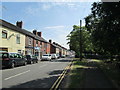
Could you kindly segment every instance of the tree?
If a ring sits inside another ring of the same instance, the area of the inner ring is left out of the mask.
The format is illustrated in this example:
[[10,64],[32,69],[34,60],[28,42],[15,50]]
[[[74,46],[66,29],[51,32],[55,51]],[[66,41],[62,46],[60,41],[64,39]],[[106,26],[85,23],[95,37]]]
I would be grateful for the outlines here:
[[88,16],[85,18],[86,24],[86,28],[89,29],[87,30],[93,34],[91,34],[92,38],[92,42],[94,46],[96,51],[102,54],[112,55],[116,55],[120,54],[120,11],[119,13],[120,9],[120,2],[100,2],[96,3],[96,2],[92,4],[92,8],[91,9],[92,13]]
[[[69,40],[68,45],[69,43],[70,49],[75,51],[77,56],[81,55],[80,54],[80,45],[79,47],[80,39],[80,33],[79,32],[80,28],[79,30],[80,27],[76,25],[75,26],[74,24],[73,29],[67,37],[69,38],[66,40]],[[87,31],[85,27],[83,27],[81,28],[82,32],[82,44],[83,52],[93,51],[92,47],[91,38],[91,34]]]

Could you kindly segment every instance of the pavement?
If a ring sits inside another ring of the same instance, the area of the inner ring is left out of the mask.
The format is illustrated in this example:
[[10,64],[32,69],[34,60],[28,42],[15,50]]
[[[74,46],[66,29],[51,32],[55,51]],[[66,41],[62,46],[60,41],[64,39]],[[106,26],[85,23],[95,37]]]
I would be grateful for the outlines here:
[[97,62],[90,61],[89,59],[89,62],[85,65],[91,68],[89,68],[85,69],[85,77],[84,88],[115,88],[111,82],[105,75],[101,70],[96,63]]

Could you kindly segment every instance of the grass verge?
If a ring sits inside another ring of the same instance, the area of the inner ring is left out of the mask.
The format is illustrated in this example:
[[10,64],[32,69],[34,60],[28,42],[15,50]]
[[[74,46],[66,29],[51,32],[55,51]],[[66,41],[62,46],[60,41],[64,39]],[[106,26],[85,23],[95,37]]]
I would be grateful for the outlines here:
[[117,68],[116,67],[114,62],[110,63],[105,63],[104,61],[100,60],[92,60],[98,63],[97,64],[99,65],[99,67],[104,73],[108,78],[109,79],[110,79],[112,83],[113,83],[116,88],[120,89],[120,70]]
[[69,74],[70,81],[68,87],[69,88],[83,88],[84,87],[83,83],[85,78],[84,75],[84,68],[86,68],[86,61],[85,60],[81,61],[78,60],[80,59],[76,59],[73,61],[73,65],[71,66],[71,70]]

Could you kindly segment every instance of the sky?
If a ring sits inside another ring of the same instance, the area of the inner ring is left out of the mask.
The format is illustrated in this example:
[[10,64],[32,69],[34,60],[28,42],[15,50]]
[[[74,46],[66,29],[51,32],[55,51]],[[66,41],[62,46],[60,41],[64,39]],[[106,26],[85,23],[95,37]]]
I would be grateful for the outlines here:
[[72,26],[75,25],[79,25],[79,21],[82,20],[82,26],[86,25],[85,24],[84,18],[88,15],[90,14],[91,10],[91,6],[93,2],[73,2],[49,2],[45,1],[39,2],[22,2],[18,1],[20,2],[2,2],[2,18],[0,18],[15,25],[17,21],[23,21],[23,29],[25,29],[31,32],[35,29],[35,30],[43,32],[42,33],[42,37],[48,41],[49,41],[50,38],[52,41],[53,42],[59,43],[59,44],[68,49],[69,49],[69,45],[67,45],[67,41],[68,42],[66,39],[68,38],[66,37],[72,30]]

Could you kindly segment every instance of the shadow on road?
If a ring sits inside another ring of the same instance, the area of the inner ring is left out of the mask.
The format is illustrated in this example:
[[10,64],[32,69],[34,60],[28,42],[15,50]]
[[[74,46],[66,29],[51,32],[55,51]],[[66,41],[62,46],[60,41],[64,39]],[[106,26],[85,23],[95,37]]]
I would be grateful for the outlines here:
[[51,62],[71,62],[73,60],[62,59],[60,60],[51,60]]
[[51,75],[55,75],[60,74],[64,71],[62,70],[55,70],[53,71],[47,74]]
[[[7,89],[13,89],[11,90],[15,89],[14,90],[21,88],[22,89],[26,89],[24,90],[28,89],[31,90],[38,89],[42,90],[40,89],[48,89],[49,90],[52,86],[59,76],[63,71],[64,70],[56,70],[52,71],[48,73],[46,73],[50,76],[43,78],[33,80],[23,83],[21,82],[20,84],[16,85],[14,85]],[[5,89],[5,90],[8,88],[3,88],[3,90]]]
[[[32,90],[39,88],[38,89],[46,88],[47,89],[51,88],[53,84],[58,77],[59,76],[52,76],[50,77],[45,78],[41,79],[38,79],[30,81],[23,83],[21,83],[21,84],[10,87],[10,89],[14,90],[12,89],[16,90],[17,88],[20,89],[18,88],[25,89],[23,88],[27,89]],[[5,90],[7,89],[6,87]],[[4,88],[2,89],[4,90]]]

